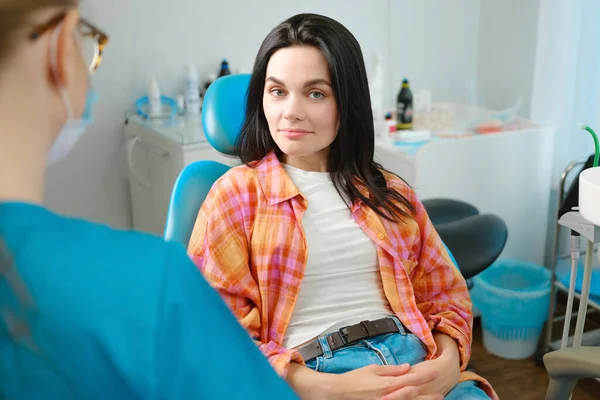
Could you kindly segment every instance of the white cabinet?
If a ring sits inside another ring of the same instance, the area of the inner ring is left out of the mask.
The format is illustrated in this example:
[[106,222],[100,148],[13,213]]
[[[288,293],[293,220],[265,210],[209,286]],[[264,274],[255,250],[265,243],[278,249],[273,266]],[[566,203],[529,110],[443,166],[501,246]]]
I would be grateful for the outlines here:
[[161,122],[145,121],[137,117],[131,117],[125,129],[128,171],[130,186],[131,206],[134,229],[163,236],[165,221],[171,194],[174,184],[179,174],[185,166],[199,160],[213,160],[232,166],[239,164],[239,159],[221,154],[212,148],[205,138],[200,121],[180,121],[175,126],[167,127]]
[[375,160],[407,181],[422,200],[430,198],[443,197],[466,201],[478,207],[481,213],[492,213],[502,218],[508,226],[508,241],[501,257],[525,260],[543,265],[548,228],[550,193],[551,188],[553,132],[551,128],[536,125],[529,121],[519,120],[517,129],[493,134],[470,135],[458,138],[445,138],[433,137],[421,145],[393,145],[378,139],[376,145]]

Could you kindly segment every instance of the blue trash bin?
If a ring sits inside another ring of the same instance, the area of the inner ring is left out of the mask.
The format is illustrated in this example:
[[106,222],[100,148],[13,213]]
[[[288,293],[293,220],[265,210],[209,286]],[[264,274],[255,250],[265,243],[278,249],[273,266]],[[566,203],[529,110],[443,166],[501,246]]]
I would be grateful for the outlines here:
[[483,344],[487,351],[499,357],[509,359],[522,359],[530,357],[535,353],[538,341],[548,314],[550,298],[551,273],[546,267],[528,262],[516,260],[499,260],[479,275],[473,278],[473,288],[471,292],[472,302],[480,310],[483,333]]

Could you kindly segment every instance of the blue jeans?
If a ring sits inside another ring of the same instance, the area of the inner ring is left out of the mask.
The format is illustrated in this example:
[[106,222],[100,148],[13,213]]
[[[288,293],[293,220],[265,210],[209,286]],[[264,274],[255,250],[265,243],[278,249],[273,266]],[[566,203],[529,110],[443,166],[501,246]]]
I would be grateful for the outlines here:
[[[340,374],[373,364],[384,365],[400,365],[406,363],[414,365],[425,360],[427,353],[426,347],[417,336],[407,331],[397,318],[393,318],[401,332],[381,335],[374,338],[360,341],[332,352],[325,336],[320,337],[319,341],[324,353],[323,355],[311,360],[305,364],[310,368],[319,372]],[[458,384],[446,395],[445,400],[489,400],[489,396],[472,381],[466,381]]]

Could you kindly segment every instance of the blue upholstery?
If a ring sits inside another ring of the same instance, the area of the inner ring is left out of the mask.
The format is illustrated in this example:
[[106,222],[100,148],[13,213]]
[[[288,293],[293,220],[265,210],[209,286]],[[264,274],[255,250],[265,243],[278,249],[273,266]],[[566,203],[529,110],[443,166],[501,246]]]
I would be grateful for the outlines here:
[[[204,98],[202,114],[202,121],[205,135],[210,145],[222,154],[233,155],[235,142],[244,119],[246,94],[250,78],[248,74],[227,76],[218,79],[209,86]],[[229,166],[213,161],[204,160],[195,162],[185,167],[176,180],[172,193],[168,210],[164,235],[165,240],[178,242],[187,247],[200,207],[214,183],[228,170]]]
[[210,85],[204,97],[202,115],[202,123],[206,137],[211,146],[221,153],[230,155],[234,155],[234,145],[245,118],[246,98],[247,89],[249,85],[251,74],[240,74],[238,75],[231,75],[218,79]]
[[164,236],[166,240],[181,243],[186,249],[195,223],[198,212],[202,204],[215,181],[219,179],[229,168],[229,166],[213,161],[206,160],[192,163],[183,169],[175,183],[171,198],[167,216],[165,232]]
[[457,262],[454,256],[448,247],[444,244],[444,245],[451,260],[458,270],[460,271],[460,267],[459,267]]

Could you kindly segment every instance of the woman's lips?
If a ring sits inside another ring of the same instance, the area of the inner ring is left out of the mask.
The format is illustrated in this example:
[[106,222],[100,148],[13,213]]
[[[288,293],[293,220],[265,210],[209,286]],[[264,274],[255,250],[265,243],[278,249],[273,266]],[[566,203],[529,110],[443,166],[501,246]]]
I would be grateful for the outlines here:
[[300,129],[284,129],[280,131],[284,134],[283,135],[290,139],[295,139],[303,137],[308,135],[312,133],[312,132]]

